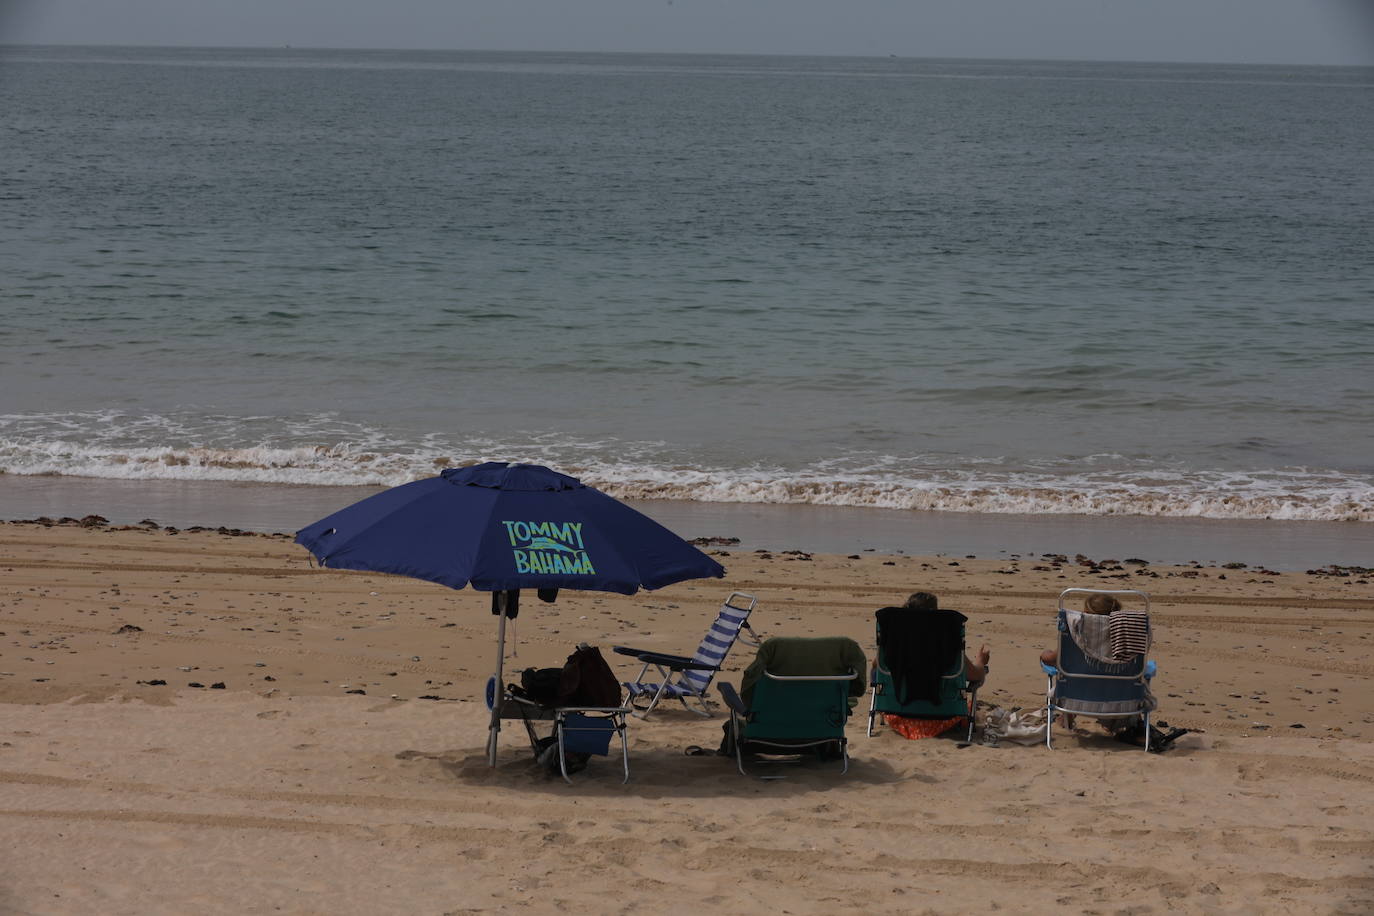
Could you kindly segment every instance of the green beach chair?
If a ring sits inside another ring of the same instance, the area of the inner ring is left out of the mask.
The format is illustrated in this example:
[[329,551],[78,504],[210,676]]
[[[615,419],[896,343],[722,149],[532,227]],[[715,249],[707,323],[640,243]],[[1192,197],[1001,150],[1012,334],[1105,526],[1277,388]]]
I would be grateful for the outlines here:
[[[975,724],[977,684],[970,684],[966,671],[965,616],[953,609],[911,610],[903,608],[884,608],[878,612],[877,629],[878,654],[871,678],[871,694],[867,736],[872,738],[875,720],[879,714],[893,714],[910,718],[935,719],[968,718],[966,740],[972,740]],[[903,646],[914,643],[930,648],[926,653],[903,652]]]
[[[764,641],[754,662],[746,669],[740,693],[729,682],[717,685],[731,715],[728,744],[733,746],[740,773],[750,775],[745,765],[745,756],[779,758],[794,762],[813,751],[823,760],[841,760],[841,774],[846,773],[849,761],[845,728],[851,709],[851,697],[863,695],[863,681],[860,673],[865,662],[863,651],[852,639],[840,637],[802,638],[774,637]],[[770,775],[761,778],[780,778],[782,774]]]

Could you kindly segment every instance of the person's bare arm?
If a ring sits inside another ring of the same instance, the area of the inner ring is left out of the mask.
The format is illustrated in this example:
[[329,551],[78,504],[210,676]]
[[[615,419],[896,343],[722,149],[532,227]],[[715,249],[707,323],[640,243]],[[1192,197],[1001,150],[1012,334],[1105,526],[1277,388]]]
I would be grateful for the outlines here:
[[990,652],[987,646],[983,645],[977,654],[976,660],[971,660],[965,655],[965,663],[968,680],[973,683],[980,683],[985,680],[990,657]]

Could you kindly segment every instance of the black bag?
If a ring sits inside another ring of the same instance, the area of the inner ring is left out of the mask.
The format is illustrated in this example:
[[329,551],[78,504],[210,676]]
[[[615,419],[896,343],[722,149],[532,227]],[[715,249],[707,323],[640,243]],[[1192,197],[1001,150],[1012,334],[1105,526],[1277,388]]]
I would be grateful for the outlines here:
[[521,687],[523,695],[530,700],[542,706],[551,707],[558,705],[559,687],[563,672],[563,668],[527,668],[521,672]]
[[572,653],[562,668],[526,668],[521,673],[520,695],[545,707],[585,706],[592,707],[619,707],[621,703],[621,686],[598,648],[583,644]]
[[561,672],[557,693],[557,706],[617,707],[621,705],[621,686],[597,647],[581,644],[568,658]]

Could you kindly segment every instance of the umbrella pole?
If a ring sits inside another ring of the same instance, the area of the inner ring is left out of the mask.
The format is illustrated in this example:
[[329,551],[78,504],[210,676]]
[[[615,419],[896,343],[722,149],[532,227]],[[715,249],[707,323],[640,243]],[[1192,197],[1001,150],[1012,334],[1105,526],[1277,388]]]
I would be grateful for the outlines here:
[[501,709],[504,693],[503,669],[505,637],[511,591],[500,591],[493,594],[493,612],[499,615],[498,634],[498,643],[492,707],[487,748],[489,766],[495,767],[499,734],[500,730]]

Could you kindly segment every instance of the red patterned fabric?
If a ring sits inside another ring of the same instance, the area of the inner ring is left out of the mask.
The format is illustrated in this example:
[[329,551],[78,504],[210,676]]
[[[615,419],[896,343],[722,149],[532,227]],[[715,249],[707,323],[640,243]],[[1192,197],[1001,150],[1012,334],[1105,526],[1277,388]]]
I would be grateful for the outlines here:
[[891,729],[909,739],[913,740],[938,736],[956,727],[967,724],[967,718],[962,716],[944,719],[909,718],[898,715],[884,713],[884,720]]

